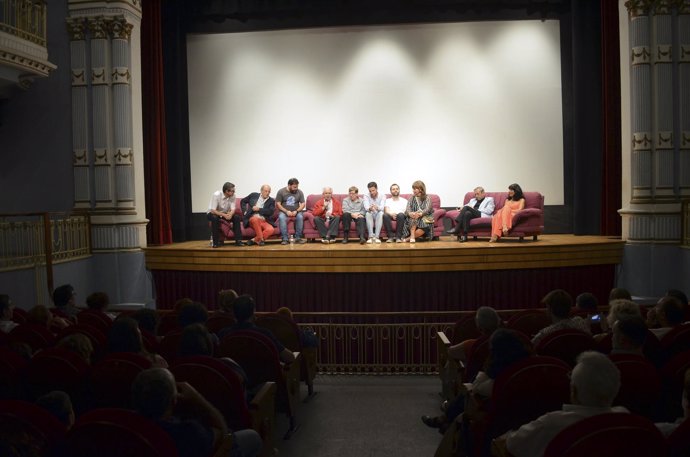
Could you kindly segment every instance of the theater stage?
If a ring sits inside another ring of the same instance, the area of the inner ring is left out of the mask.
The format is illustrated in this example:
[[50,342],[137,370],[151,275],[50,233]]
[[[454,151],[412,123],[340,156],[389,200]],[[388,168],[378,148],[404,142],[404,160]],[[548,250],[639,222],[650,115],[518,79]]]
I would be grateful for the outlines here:
[[258,311],[269,311],[285,305],[302,312],[355,312],[448,311],[470,309],[483,305],[504,309],[537,307],[544,294],[554,288],[564,288],[573,294],[590,291],[603,301],[614,284],[617,266],[621,263],[624,242],[618,238],[594,236],[543,235],[536,241],[507,238],[491,245],[486,239],[459,243],[450,235],[433,242],[364,244],[356,242],[323,244],[318,240],[303,244],[280,245],[279,240],[271,240],[264,246],[235,247],[232,243],[217,249],[210,248],[207,239],[146,248],[146,265],[153,275],[159,309],[171,308],[178,298],[187,297],[204,302],[211,310],[216,307],[216,295],[219,289],[229,288],[256,296]]

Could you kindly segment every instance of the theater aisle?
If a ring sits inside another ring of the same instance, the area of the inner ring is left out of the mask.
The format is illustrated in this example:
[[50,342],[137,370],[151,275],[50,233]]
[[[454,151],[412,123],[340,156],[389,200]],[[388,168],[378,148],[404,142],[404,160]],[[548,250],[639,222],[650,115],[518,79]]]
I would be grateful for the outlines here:
[[[275,444],[279,452],[279,457],[343,457],[384,456],[409,457],[432,456],[442,437],[438,432],[423,425],[420,419],[421,414],[437,414],[439,410],[439,377],[430,375],[319,375],[314,382],[317,395],[305,403],[300,404],[298,421],[301,426],[289,441],[281,440],[287,428],[287,421],[282,413],[276,416]],[[306,389],[302,388],[302,396],[306,396]]]

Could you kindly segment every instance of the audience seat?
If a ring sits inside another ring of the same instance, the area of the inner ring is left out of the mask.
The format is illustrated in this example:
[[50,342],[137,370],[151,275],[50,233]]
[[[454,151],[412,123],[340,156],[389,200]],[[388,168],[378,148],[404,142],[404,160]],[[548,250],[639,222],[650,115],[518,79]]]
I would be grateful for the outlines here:
[[690,324],[686,323],[686,324],[677,325],[665,335],[661,338],[660,343],[661,349],[668,358],[685,351],[690,350]]
[[53,449],[57,447],[67,432],[66,425],[61,422],[52,414],[46,410],[32,403],[20,400],[0,400],[0,441],[14,448],[18,451],[15,455],[28,456],[50,456]]
[[308,395],[312,395],[314,391],[314,381],[317,371],[317,348],[311,347],[303,347],[300,335],[300,331],[295,322],[286,319],[276,314],[265,314],[256,318],[256,325],[266,328],[271,331],[282,344],[288,349],[294,352],[298,352],[302,355],[300,368],[301,374],[301,380],[308,386]]
[[15,323],[22,324],[26,323],[27,311],[21,308],[14,307],[13,311],[13,315],[12,319]]
[[532,356],[514,363],[496,378],[486,416],[483,421],[473,421],[470,426],[473,446],[473,455],[478,457],[488,455],[491,440],[511,429],[516,429],[520,426],[531,421],[548,412],[560,409],[563,403],[568,403],[570,396],[569,366],[560,359],[543,356]]
[[668,453],[668,457],[686,457],[690,455],[690,420],[685,419],[666,439]]
[[475,339],[479,337],[480,333],[476,325],[475,315],[469,315],[460,319],[454,323],[450,337],[451,344],[455,345],[469,339]]
[[457,396],[459,384],[463,382],[462,375],[462,367],[458,360],[449,357],[448,352],[452,342],[448,339],[443,331],[439,331],[436,338],[438,370],[442,386],[441,396],[445,400],[451,401]]
[[177,457],[178,453],[174,441],[170,435],[151,420],[133,411],[113,408],[104,408],[90,411],[80,416],[65,438],[65,455],[72,457],[119,457],[123,456],[132,457]]
[[165,358],[169,362],[173,361],[177,357],[179,353],[179,348],[180,342],[182,338],[182,330],[180,329],[169,331],[158,344],[158,348],[159,354]]
[[215,313],[211,315],[206,323],[206,326],[210,332],[218,334],[222,329],[232,326],[236,323],[235,318],[231,315],[224,313]]
[[272,437],[275,420],[275,403],[276,387],[275,383],[269,382],[265,383],[248,404],[241,377],[227,364],[221,359],[208,356],[188,356],[177,358],[170,368],[178,382],[188,382],[222,413],[229,428],[233,430],[252,428],[262,437],[265,453],[269,454],[273,451]]
[[632,354],[612,354],[608,356],[619,369],[621,377],[621,386],[613,405],[625,407],[632,412],[653,420],[653,412],[661,392],[661,380],[656,367],[643,356]]
[[160,320],[158,328],[158,335],[163,336],[170,332],[174,330],[181,330],[178,320],[179,313],[175,311],[166,311],[162,312],[159,312]]
[[538,355],[549,356],[559,358],[573,367],[576,359],[579,354],[585,351],[596,349],[596,343],[590,334],[576,329],[562,329],[549,334],[543,337],[535,346],[535,350]]
[[506,325],[507,328],[520,331],[531,338],[542,329],[552,324],[550,316],[544,309],[529,309],[527,310],[521,310],[516,312],[507,320]]
[[105,352],[107,344],[107,334],[100,329],[91,325],[79,322],[81,323],[71,325],[61,330],[56,337],[56,342],[68,336],[76,333],[80,333],[86,336],[90,339],[94,350],[94,355],[98,356]]
[[679,417],[683,416],[683,411],[681,405],[684,377],[686,370],[690,369],[690,351],[686,351],[671,358],[660,370],[662,384],[661,409],[661,416],[657,419],[664,422],[673,422]]
[[608,413],[593,416],[582,420],[562,430],[549,444],[544,453],[545,457],[619,456],[666,457],[666,445],[662,434],[649,419],[632,414],[622,413]]
[[25,399],[26,394],[25,389],[25,376],[29,361],[13,350],[8,347],[0,347],[0,399]]
[[141,355],[134,353],[117,352],[108,354],[91,368],[89,381],[92,394],[92,402],[94,407],[125,408],[129,407],[131,403],[131,385],[138,374],[142,371],[151,367],[151,360]]
[[301,357],[300,353],[295,353],[295,363],[287,364],[282,364],[274,344],[269,338],[258,332],[251,330],[241,330],[225,335],[220,342],[217,356],[222,357],[230,357],[242,366],[249,378],[250,388],[265,382],[273,382],[277,385],[276,404],[276,409],[289,417],[289,428],[284,438],[289,439],[297,427],[296,419],[297,409],[300,402],[300,369]]
[[76,411],[81,409],[84,404],[86,383],[90,367],[80,355],[70,350],[59,347],[45,349],[37,353],[31,360],[27,368],[26,375],[27,384],[34,399],[53,390],[60,390],[69,394]]
[[102,312],[89,309],[81,311],[76,315],[77,323],[80,324],[86,324],[96,328],[103,332],[105,334],[107,334],[112,324],[113,320],[109,316]]
[[25,343],[30,346],[33,352],[52,346],[55,342],[55,336],[44,326],[29,323],[25,323],[14,328],[9,334],[13,342]]

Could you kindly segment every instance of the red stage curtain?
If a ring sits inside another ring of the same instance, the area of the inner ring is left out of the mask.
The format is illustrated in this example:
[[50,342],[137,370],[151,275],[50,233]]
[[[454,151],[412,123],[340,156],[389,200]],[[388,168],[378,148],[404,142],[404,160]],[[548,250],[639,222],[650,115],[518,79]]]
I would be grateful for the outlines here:
[[603,134],[602,155],[602,177],[601,234],[611,236],[621,235],[621,218],[617,212],[622,206],[621,154],[620,81],[620,63],[618,2],[613,0],[601,1],[602,66],[602,130]]
[[147,227],[147,236],[148,244],[172,244],[172,237],[168,183],[168,154],[166,137],[163,68],[163,52],[161,34],[161,0],[147,0],[142,2],[141,55],[142,70],[144,159],[146,215],[150,222]]

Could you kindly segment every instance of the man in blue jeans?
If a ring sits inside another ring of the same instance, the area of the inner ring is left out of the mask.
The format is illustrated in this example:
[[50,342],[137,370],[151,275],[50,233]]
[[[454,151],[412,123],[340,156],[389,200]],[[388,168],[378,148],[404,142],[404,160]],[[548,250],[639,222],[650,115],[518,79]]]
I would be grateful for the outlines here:
[[295,217],[295,241],[301,244],[307,242],[303,237],[303,211],[306,205],[306,201],[303,192],[298,189],[299,183],[298,178],[292,178],[288,180],[288,186],[279,190],[276,196],[276,206],[280,212],[278,219],[282,240],[281,244],[285,245],[288,244],[288,233],[287,222],[289,217]]

